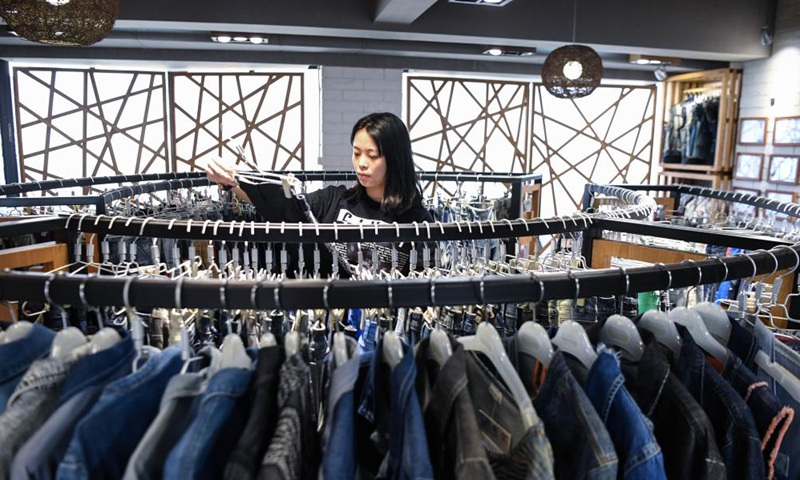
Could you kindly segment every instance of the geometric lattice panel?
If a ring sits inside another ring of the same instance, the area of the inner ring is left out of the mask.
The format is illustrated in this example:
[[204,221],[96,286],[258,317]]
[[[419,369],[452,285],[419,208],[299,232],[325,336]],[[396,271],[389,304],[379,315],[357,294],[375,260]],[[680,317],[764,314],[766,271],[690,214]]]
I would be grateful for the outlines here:
[[[416,166],[425,171],[458,172],[462,171],[523,173],[527,171],[528,148],[530,83],[459,78],[427,77],[406,76],[407,98],[406,123],[409,129]],[[427,194],[431,194],[434,185],[430,182],[423,185]],[[445,193],[452,194],[453,185],[442,184]]]
[[543,186],[541,196],[541,214],[546,217],[573,213],[580,208],[585,183],[623,183],[642,184],[651,181],[651,164],[653,143],[656,89],[652,87],[628,87],[600,86],[590,96],[569,100],[559,99],[549,94],[541,84],[535,84],[532,153],[529,171],[543,174]]
[[16,67],[14,71],[15,105],[21,182],[53,179],[140,173],[161,173],[169,170],[167,147],[165,73],[84,69],[63,69]]
[[262,169],[277,170],[301,170],[305,168],[304,123],[304,73],[172,73],[171,78],[171,103],[174,139],[173,148],[177,171],[195,170],[195,161],[211,155],[240,160],[236,146],[242,147],[248,160]]

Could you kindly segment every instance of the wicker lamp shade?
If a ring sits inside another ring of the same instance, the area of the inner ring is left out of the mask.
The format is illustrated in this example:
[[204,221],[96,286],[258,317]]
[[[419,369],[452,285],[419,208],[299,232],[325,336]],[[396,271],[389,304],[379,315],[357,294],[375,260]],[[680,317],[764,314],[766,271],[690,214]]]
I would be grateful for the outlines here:
[[579,98],[589,95],[600,85],[600,81],[603,75],[603,68],[602,61],[597,52],[588,46],[580,45],[567,45],[551,52],[544,62],[541,74],[543,82],[548,92],[559,98]]
[[88,46],[100,41],[112,30],[118,16],[119,0],[0,0],[0,15],[17,34],[28,40],[40,43],[56,45]]

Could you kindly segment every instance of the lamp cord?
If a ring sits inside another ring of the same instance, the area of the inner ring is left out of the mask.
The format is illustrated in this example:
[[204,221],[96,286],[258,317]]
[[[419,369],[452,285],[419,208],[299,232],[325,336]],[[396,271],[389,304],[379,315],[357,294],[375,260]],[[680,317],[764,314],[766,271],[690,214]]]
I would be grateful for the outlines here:
[[578,0],[574,0],[573,17],[573,28],[572,43],[575,44],[576,42],[577,16],[577,10]]

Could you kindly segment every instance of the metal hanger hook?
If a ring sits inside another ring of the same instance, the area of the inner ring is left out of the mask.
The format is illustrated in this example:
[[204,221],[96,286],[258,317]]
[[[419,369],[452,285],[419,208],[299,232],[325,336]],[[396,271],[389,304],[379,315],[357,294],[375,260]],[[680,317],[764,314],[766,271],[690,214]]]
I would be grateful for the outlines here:
[[281,288],[285,279],[285,277],[283,277],[278,283],[275,288],[273,292],[274,300],[276,307],[277,310],[281,311],[282,307],[280,299]]
[[625,287],[624,296],[628,296],[630,288],[630,279],[629,275],[626,270],[623,266],[618,266],[618,268],[624,276],[625,278]]
[[86,278],[79,286],[78,294],[83,306],[88,310],[93,308],[86,299],[85,293],[85,289],[88,282],[91,279],[98,276],[98,274],[89,274]]
[[755,262],[749,255],[740,253],[735,255],[736,256],[742,256],[746,258],[752,264],[753,268],[753,272],[749,280],[750,283],[752,283],[757,275],[757,267]]
[[574,301],[577,305],[577,302],[580,297],[580,282],[578,277],[577,276],[573,276],[574,272],[575,271],[571,270],[566,273],[568,274],[567,275],[568,279],[574,280],[575,284],[575,294]]
[[174,295],[175,305],[178,310],[182,310],[182,287],[185,277],[179,277],[177,281],[175,290]]
[[430,281],[430,289],[429,293],[431,304],[432,307],[436,307],[435,284],[435,278],[431,278]]
[[331,286],[334,279],[334,277],[330,277],[327,283],[323,289],[323,304],[326,311],[330,311],[331,309],[330,307],[328,298],[329,290]]
[[138,277],[131,276],[126,282],[123,288],[123,306],[129,311],[133,309],[133,308],[130,302],[130,287],[133,282]]
[[698,273],[698,279],[695,285],[697,286],[701,285],[703,276],[701,267],[696,263],[696,261],[690,259],[686,259],[681,262],[682,263],[690,263],[697,269]]
[[393,309],[393,291],[392,280],[391,278],[387,278],[387,293],[388,307],[390,311],[390,313]]
[[755,251],[758,252],[763,252],[767,254],[772,257],[773,260],[775,265],[773,270],[767,277],[774,275],[777,272],[778,268],[778,262],[777,258],[771,251],[763,249],[759,249]]
[[725,273],[724,277],[720,283],[727,281],[729,274],[729,269],[726,263],[720,258],[716,256],[710,256],[709,259],[713,259],[719,261],[722,266],[723,266],[725,270]]
[[654,264],[660,267],[667,275],[668,279],[667,287],[666,287],[665,291],[669,291],[671,288],[672,283],[672,279],[673,279],[671,270],[663,263],[659,262],[659,263]]
[[797,271],[800,266],[800,254],[793,248],[789,246],[785,245],[779,245],[773,248],[783,248],[787,249],[794,254],[796,259],[796,263],[794,267],[790,269],[786,269],[788,270],[778,278],[782,278],[790,274],[795,271]]

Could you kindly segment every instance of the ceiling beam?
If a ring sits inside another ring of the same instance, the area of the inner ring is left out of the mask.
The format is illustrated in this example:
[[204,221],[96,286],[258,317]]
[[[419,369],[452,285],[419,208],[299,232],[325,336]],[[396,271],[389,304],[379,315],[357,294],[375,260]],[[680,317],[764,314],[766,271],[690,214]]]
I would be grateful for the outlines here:
[[401,24],[407,25],[413,22],[432,6],[436,3],[436,0],[375,0],[375,22]]

